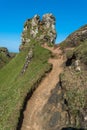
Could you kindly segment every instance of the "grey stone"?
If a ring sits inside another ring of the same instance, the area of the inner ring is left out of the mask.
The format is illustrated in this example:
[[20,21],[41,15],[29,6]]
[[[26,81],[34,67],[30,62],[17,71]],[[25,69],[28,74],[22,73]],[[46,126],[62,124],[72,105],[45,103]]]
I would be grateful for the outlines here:
[[60,112],[55,112],[52,116],[49,122],[49,126],[51,127],[55,127],[58,123],[58,122],[61,118],[61,116]]
[[31,61],[33,56],[33,52],[32,49],[30,49],[28,55],[27,55],[25,60],[26,60],[21,72],[21,74],[25,73],[26,69],[27,69],[29,64]]
[[43,17],[41,21],[40,18],[38,15],[35,15],[33,18],[29,19],[25,22],[23,31],[22,36],[22,45],[21,43],[19,50],[20,48],[20,51],[24,49],[26,48],[24,47],[30,46],[27,44],[31,44],[30,43],[34,38],[35,40],[35,41],[40,43],[41,44],[46,44],[44,43],[48,44],[51,43],[49,44],[54,44],[55,42],[56,37],[55,22],[55,17],[51,14],[47,14],[43,15]]

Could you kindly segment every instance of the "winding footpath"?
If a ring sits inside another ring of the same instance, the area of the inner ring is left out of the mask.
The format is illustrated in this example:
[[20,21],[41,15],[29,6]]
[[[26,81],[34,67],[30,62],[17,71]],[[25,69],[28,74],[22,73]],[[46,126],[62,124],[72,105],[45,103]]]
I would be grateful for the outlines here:
[[51,91],[55,87],[59,80],[59,75],[62,71],[63,70],[62,65],[64,61],[61,50],[59,49],[61,48],[57,48],[55,49],[51,47],[52,48],[48,47],[44,47],[52,51],[53,54],[55,54],[55,56],[56,57],[52,58],[49,59],[49,63],[52,63],[53,65],[53,67],[52,71],[48,74],[47,75],[42,81],[39,85],[38,87],[33,94],[29,101],[28,101],[26,109],[24,113],[24,118],[21,130],[43,130],[42,126],[43,120],[41,117],[42,117],[41,114],[42,114],[41,112],[49,97],[50,97]]

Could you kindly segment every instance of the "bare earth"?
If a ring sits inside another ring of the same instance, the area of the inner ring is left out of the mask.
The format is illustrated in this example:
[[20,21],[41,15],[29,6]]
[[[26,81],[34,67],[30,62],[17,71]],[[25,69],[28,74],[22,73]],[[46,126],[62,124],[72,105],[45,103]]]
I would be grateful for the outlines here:
[[40,115],[41,115],[41,111],[46,103],[48,99],[49,98],[51,93],[50,93],[53,88],[55,87],[58,82],[59,78],[59,75],[62,71],[62,63],[64,62],[63,57],[61,54],[62,53],[60,49],[61,48],[57,48],[55,49],[51,47],[52,48],[48,47],[45,47],[48,49],[52,51],[52,53],[56,55],[56,58],[51,58],[49,59],[49,63],[52,63],[53,64],[53,68],[51,72],[45,77],[39,85],[35,92],[33,94],[30,100],[28,101],[26,110],[25,110],[24,114],[24,118],[21,130],[43,130],[42,125],[43,120],[42,119]]

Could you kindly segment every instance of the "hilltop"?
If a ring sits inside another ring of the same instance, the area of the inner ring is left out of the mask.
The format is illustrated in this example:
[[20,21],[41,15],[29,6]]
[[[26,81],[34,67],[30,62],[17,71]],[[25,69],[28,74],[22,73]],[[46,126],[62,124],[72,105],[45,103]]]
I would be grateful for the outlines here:
[[82,42],[84,42],[87,38],[87,25],[85,25],[81,27],[77,30],[68,36],[61,44],[61,46],[62,48],[67,47],[73,47],[77,46]]

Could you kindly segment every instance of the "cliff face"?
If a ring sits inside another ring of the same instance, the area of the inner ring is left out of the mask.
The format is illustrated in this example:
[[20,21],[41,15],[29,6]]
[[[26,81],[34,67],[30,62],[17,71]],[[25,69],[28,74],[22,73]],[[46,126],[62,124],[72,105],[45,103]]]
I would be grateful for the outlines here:
[[56,36],[55,23],[55,17],[51,14],[45,14],[45,16],[44,14],[41,21],[40,18],[38,15],[35,15],[33,18],[29,19],[25,22],[23,31],[22,36],[22,44],[20,46],[20,50],[22,50],[27,47],[33,42],[34,44],[34,41],[39,43],[42,44],[46,44],[44,43],[50,44],[50,45],[55,43]]

